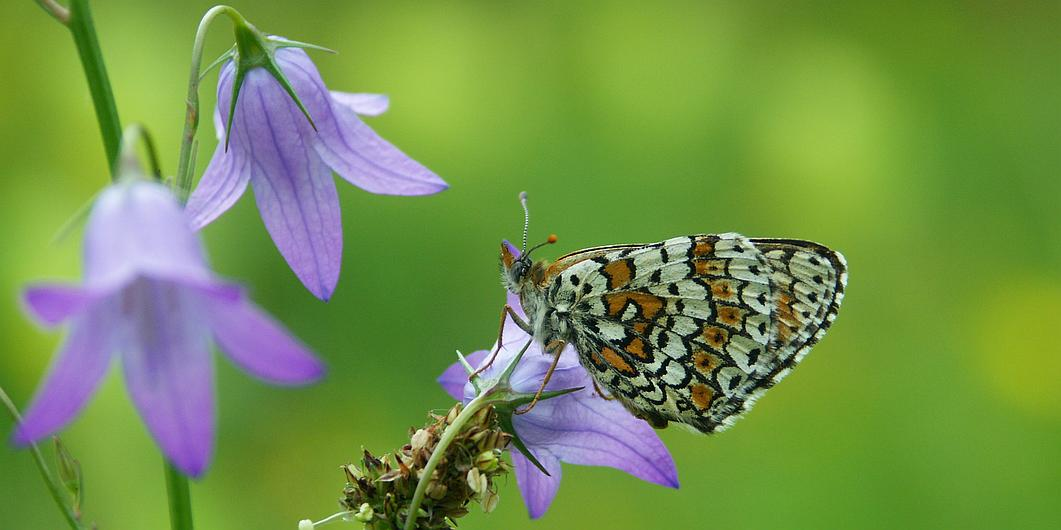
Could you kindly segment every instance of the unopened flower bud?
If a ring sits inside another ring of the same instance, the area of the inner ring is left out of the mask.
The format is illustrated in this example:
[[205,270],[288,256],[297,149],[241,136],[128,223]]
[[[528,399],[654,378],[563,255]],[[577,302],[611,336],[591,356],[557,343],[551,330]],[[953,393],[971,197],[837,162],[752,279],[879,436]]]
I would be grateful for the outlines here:
[[498,468],[498,455],[493,451],[484,451],[477,456],[474,463],[475,466],[482,471],[489,472]]
[[413,451],[417,451],[426,449],[431,439],[430,433],[424,429],[419,429],[411,436],[411,447]]
[[359,508],[358,512],[353,515],[353,519],[365,523],[369,522],[373,519],[374,515],[374,511],[372,507],[367,503],[363,503]]
[[488,480],[487,476],[481,473],[478,468],[472,468],[467,475],[467,481],[471,490],[477,494],[481,495],[487,490]]
[[492,490],[487,490],[483,496],[483,498],[481,502],[484,513],[490,513],[496,509],[499,501],[499,496],[497,492]]

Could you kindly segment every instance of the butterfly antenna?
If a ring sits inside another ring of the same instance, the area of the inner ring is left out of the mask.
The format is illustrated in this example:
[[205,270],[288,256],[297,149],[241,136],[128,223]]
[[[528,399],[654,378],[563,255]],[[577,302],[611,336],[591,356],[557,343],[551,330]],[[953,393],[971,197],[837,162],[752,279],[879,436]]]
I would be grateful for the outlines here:
[[527,203],[527,192],[525,190],[519,194],[519,199],[525,215],[525,223],[523,232],[521,253],[526,253],[528,240],[529,220],[529,211]]

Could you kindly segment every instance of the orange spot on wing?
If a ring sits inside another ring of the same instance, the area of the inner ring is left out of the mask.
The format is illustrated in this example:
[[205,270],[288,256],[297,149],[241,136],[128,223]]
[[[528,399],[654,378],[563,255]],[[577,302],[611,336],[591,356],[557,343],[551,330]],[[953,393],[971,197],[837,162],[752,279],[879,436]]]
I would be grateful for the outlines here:
[[618,260],[611,262],[604,266],[603,270],[609,279],[609,288],[613,290],[621,288],[629,284],[632,277],[633,271],[629,260]]
[[698,410],[703,411],[707,409],[710,405],[715,392],[708,386],[704,384],[698,383],[690,386],[693,404]]
[[702,336],[706,343],[716,350],[721,350],[723,345],[728,341],[728,332],[721,328],[713,326],[705,326],[702,332]]
[[664,303],[662,299],[651,294],[636,292],[621,292],[605,295],[605,301],[608,306],[609,314],[613,316],[619,316],[626,306],[627,302],[633,302],[640,310],[645,319],[652,319],[663,307]]
[[712,296],[717,299],[727,300],[735,297],[736,293],[736,289],[732,281],[719,279],[710,282]]
[[715,355],[699,350],[694,353],[694,364],[698,371],[706,375],[710,373],[721,364],[721,360]]
[[641,338],[634,338],[626,348],[626,351],[639,359],[643,361],[648,360],[648,354],[645,350],[645,345]]
[[725,268],[723,262],[720,260],[698,260],[700,259],[694,261],[697,276],[712,276],[723,275]]
[[636,371],[616,352],[610,348],[605,347],[601,350],[600,354],[608,363],[620,372],[626,375],[631,376],[635,375]]
[[697,257],[707,256],[713,254],[714,250],[714,243],[705,239],[699,239],[696,243],[693,249],[693,255]]
[[593,364],[599,369],[603,371],[607,369],[607,366],[604,361],[601,357],[599,353],[593,350],[590,355],[590,359]]
[[744,310],[738,307],[730,306],[719,306],[717,310],[718,320],[723,323],[735,327],[739,327],[743,319],[745,313]]
[[648,324],[647,322],[638,322],[633,324],[632,328],[636,333],[644,335],[647,328]]
[[800,326],[802,322],[796,317],[791,304],[796,301],[788,291],[782,291],[778,297],[776,305],[776,315],[779,322],[777,337],[780,342],[785,343],[789,342],[792,337],[792,332]]

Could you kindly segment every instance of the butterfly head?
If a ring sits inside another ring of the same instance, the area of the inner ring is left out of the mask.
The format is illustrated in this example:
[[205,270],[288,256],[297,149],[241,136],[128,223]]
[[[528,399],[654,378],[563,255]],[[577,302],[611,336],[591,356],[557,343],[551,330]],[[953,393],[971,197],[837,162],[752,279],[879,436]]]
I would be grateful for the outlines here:
[[522,192],[519,197],[525,216],[525,221],[523,233],[522,248],[518,249],[507,240],[502,242],[501,247],[500,261],[502,278],[502,282],[506,289],[514,293],[520,293],[527,279],[533,276],[532,272],[537,268],[542,268],[542,262],[536,263],[531,261],[530,254],[535,250],[545,245],[557,242],[557,235],[550,235],[545,242],[539,244],[527,250],[527,233],[529,225],[529,211],[527,207],[527,192]]
[[547,240],[524,252],[517,248],[506,240],[501,243],[500,259],[502,282],[507,290],[514,293],[519,293],[524,283],[535,276],[534,272],[544,269],[545,261],[533,262],[530,255],[534,250],[557,241],[557,235],[550,235]]

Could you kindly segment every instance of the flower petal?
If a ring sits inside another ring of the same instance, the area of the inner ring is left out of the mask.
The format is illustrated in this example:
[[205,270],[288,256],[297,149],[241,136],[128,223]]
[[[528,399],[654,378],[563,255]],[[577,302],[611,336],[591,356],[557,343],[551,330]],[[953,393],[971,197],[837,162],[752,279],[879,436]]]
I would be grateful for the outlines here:
[[41,323],[48,326],[53,326],[78,313],[100,298],[98,293],[73,285],[38,285],[27,288],[24,292],[23,298],[28,308]]
[[15,443],[21,445],[36,441],[53,433],[63,427],[82,409],[96,389],[109,367],[113,343],[113,328],[115,324],[115,311],[112,303],[101,302],[72,322],[71,330],[53,361],[46,378],[39,388],[13,438]]
[[166,456],[185,474],[198,478],[205,470],[213,454],[215,420],[214,397],[214,368],[209,346],[209,329],[205,321],[202,300],[198,293],[173,283],[144,279],[133,283],[123,295],[124,324],[121,329],[120,347],[127,386],[133,401],[152,435]]
[[195,189],[189,198],[186,209],[192,227],[197,230],[207,225],[226,211],[240,198],[245,191],[249,180],[251,161],[246,152],[246,146],[237,142],[233,145],[227,145],[224,139],[226,122],[232,95],[232,86],[234,75],[234,67],[232,61],[228,61],[221,69],[218,79],[217,103],[213,117],[215,132],[219,142],[209,164]]
[[365,116],[379,116],[388,110],[389,106],[389,96],[382,94],[352,93],[331,91],[332,101],[346,107],[357,114]]
[[383,139],[362,122],[354,112],[344,105],[334,103],[315,66],[304,51],[290,48],[278,51],[276,58],[316,123],[319,141],[313,145],[327,164],[349,182],[371,193],[398,195],[420,195],[436,193],[449,187],[442,179]]
[[242,150],[232,149],[226,152],[224,142],[218,144],[211,160],[198,184],[190,196],[185,209],[193,229],[198,230],[210,223],[234,205],[246,190],[250,173],[250,160],[240,155]]
[[280,384],[305,384],[318,380],[324,375],[325,368],[312,352],[278,323],[248,300],[244,299],[234,301],[218,298],[209,301],[210,323],[215,339],[229,358],[247,372],[268,382]]
[[239,126],[233,126],[234,142],[247,149],[252,160],[251,179],[257,204],[266,227],[282,255],[305,286],[317,297],[326,300],[331,296],[338,281],[343,240],[339,202],[331,172],[313,149],[305,143],[309,126],[306,118],[274,79],[262,69],[249,71],[236,112]]
[[544,474],[525,457],[517,451],[512,451],[512,460],[518,486],[531,518],[536,519],[542,516],[551,504],[558,490],[562,476],[560,461],[548,451],[535,449],[532,453],[549,473],[549,475]]
[[129,180],[108,187],[100,195],[93,208],[85,231],[84,252],[85,287],[91,290],[107,292],[123,287],[138,276],[147,275],[161,278],[203,280],[211,278],[212,274],[207,267],[197,234],[191,229],[188,219],[176,199],[166,187],[155,182],[136,180]]
[[568,397],[542,401],[530,412],[515,419],[514,427],[525,443],[535,451],[542,448],[566,463],[613,467],[650,482],[674,488],[678,487],[677,471],[669,453],[651,426],[630,414],[618,401],[609,401],[595,395],[592,390],[583,390]]
[[[459,361],[449,366],[438,378],[437,381],[450,396],[457,400],[464,400],[466,387],[469,381],[469,374],[463,365]],[[479,350],[465,356],[465,358],[471,366],[476,367],[484,360],[489,352],[486,350]]]

